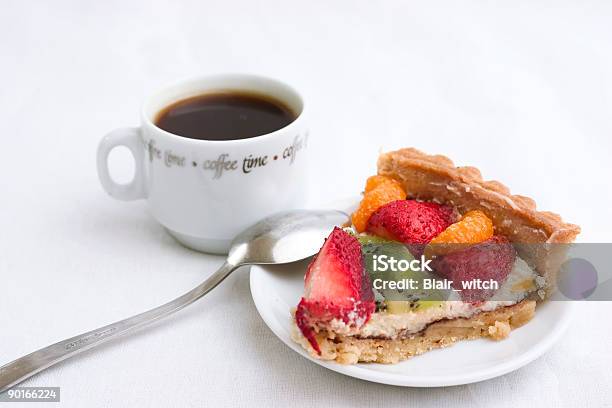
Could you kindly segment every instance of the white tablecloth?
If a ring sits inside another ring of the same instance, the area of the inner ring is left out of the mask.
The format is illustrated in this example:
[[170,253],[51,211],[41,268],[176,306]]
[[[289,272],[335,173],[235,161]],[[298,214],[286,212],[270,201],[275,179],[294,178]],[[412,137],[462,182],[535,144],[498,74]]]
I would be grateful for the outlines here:
[[[0,8],[0,364],[45,345],[153,307],[195,286],[221,263],[221,258],[189,251],[176,244],[148,214],[145,202],[121,203],[107,197],[97,182],[94,159],[98,138],[114,127],[137,124],[139,103],[152,90],[179,77],[211,72],[244,71],[280,77],[305,92],[312,109],[311,153],[318,158],[312,168],[312,205],[359,193],[366,177],[374,172],[378,150],[412,145],[429,152],[446,153],[460,163],[478,166],[486,176],[503,180],[516,192],[536,197],[541,208],[557,211],[583,226],[582,240],[598,242],[610,240],[612,196],[609,188],[612,121],[612,5],[608,2],[542,2],[522,1],[479,4],[468,2],[357,1],[267,2],[231,1],[7,1]],[[93,407],[258,405],[263,406],[410,406],[429,407],[611,405],[612,355],[609,303],[583,304],[568,334],[545,356],[512,374],[482,383],[442,389],[406,389],[363,382],[319,368],[286,348],[263,324],[250,297],[247,271],[242,269],[196,305],[135,336],[113,343],[32,378],[26,385],[61,386],[61,407]],[[111,159],[117,178],[128,179],[133,166],[123,151]]]

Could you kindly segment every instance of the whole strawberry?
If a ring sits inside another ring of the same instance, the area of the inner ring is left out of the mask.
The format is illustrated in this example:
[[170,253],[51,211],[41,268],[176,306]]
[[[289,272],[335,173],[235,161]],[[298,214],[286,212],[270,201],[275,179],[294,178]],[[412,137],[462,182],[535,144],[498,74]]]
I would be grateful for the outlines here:
[[445,278],[453,281],[453,288],[458,290],[463,300],[470,302],[480,302],[489,299],[495,292],[494,288],[486,289],[477,287],[477,281],[496,281],[499,288],[504,283],[507,277],[512,270],[516,256],[516,252],[512,244],[504,236],[494,236],[486,241],[457,250],[433,260],[432,265],[437,274]]
[[411,200],[397,200],[380,207],[370,218],[367,225],[368,232],[383,238],[402,242],[406,244],[414,255],[418,256],[422,253],[423,247],[432,239],[447,228],[454,220],[454,214],[451,208],[434,203]]

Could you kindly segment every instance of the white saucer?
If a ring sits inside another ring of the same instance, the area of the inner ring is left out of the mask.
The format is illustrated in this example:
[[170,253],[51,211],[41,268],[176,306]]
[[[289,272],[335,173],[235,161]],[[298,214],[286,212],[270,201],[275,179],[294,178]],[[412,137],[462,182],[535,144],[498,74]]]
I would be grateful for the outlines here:
[[296,306],[302,295],[303,287],[303,278],[308,261],[278,266],[252,266],[250,274],[250,286],[253,299],[259,313],[272,332],[293,350],[316,363],[337,372],[365,380],[392,385],[418,387],[432,387],[457,385],[471,383],[497,377],[522,367],[545,353],[563,333],[569,325],[573,303],[560,301],[545,303],[538,307],[535,317],[526,325],[513,331],[507,339],[498,342],[484,339],[460,342],[449,348],[436,350],[395,365],[371,364],[341,365],[334,362],[327,362],[314,359],[298,345],[291,340],[290,333],[291,323],[290,308]]

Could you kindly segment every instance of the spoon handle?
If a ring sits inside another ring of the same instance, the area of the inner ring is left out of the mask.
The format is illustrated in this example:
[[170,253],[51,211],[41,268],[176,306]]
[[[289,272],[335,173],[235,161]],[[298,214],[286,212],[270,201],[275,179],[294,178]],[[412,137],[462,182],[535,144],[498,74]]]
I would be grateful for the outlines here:
[[131,317],[50,345],[44,348],[40,349],[0,367],[0,393],[5,391],[38,373],[62,361],[123,335],[133,331],[176,312],[196,301],[214,288],[238,267],[226,261],[218,270],[197,287],[172,301],[150,310]]

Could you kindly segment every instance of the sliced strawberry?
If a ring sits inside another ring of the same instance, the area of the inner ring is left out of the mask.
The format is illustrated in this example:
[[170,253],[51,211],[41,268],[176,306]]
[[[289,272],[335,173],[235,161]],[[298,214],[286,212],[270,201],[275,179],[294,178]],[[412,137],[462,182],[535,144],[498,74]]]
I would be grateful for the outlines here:
[[419,256],[422,252],[424,246],[432,239],[447,228],[454,220],[454,212],[452,208],[429,202],[421,202],[414,200],[397,200],[381,207],[370,217],[367,227],[367,231],[380,237],[405,243],[415,256]]
[[464,301],[473,302],[485,301],[495,293],[495,289],[464,288],[464,282],[474,285],[477,279],[483,281],[494,280],[501,287],[512,270],[516,255],[516,251],[508,239],[502,236],[494,236],[484,242],[466,247],[436,259],[431,263],[436,273],[443,277],[453,281],[453,287],[458,290]]
[[322,353],[316,340],[314,327],[324,325],[334,319],[338,319],[350,326],[360,327],[367,322],[371,314],[375,309],[374,297],[368,276],[364,268],[361,250],[361,246],[356,238],[336,226],[318,253],[309,266],[305,276],[305,287],[304,296],[298,305],[295,316],[297,325],[317,353]]

